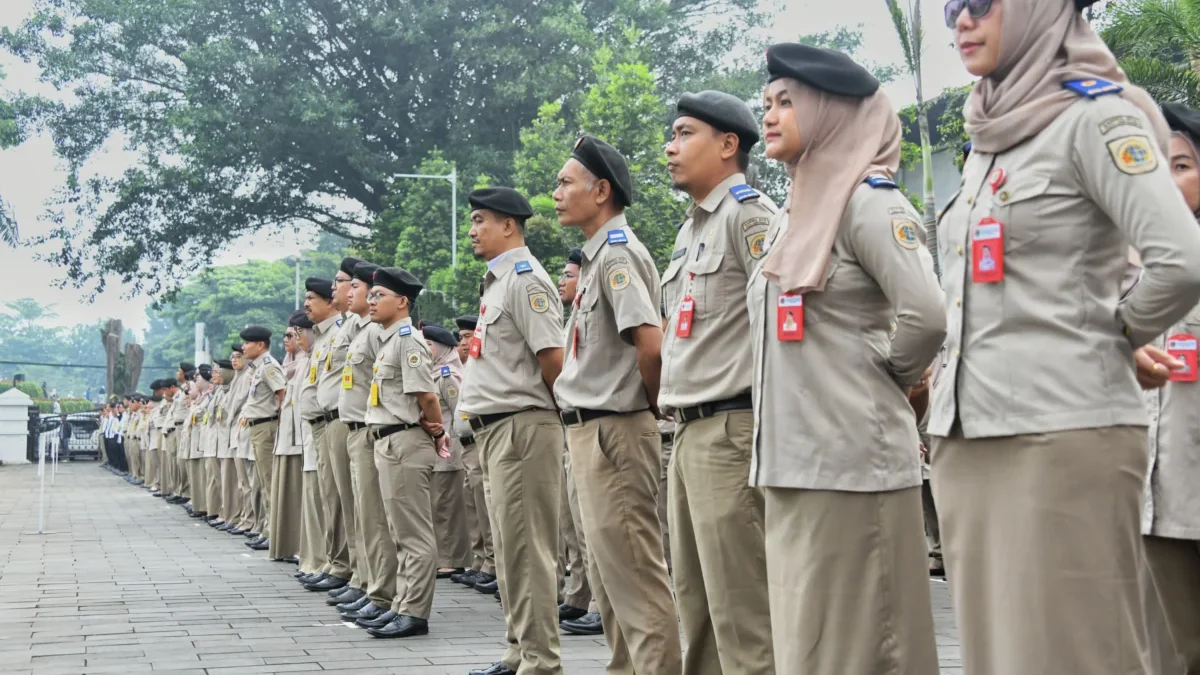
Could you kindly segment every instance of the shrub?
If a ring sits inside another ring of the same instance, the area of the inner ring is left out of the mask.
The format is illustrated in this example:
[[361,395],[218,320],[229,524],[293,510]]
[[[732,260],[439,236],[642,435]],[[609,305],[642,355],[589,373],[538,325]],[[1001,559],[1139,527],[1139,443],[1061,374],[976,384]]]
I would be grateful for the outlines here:
[[[84,399],[59,399],[61,407],[61,411],[68,414],[80,412],[90,412],[96,410],[97,406],[91,402]],[[37,398],[34,402],[42,415],[48,415],[53,414],[53,400],[41,398]]]
[[[29,381],[25,381],[17,384],[18,389],[32,398],[36,399],[43,398],[45,395],[41,388],[38,384]],[[3,393],[13,388],[13,383],[9,380],[0,380],[0,393]]]

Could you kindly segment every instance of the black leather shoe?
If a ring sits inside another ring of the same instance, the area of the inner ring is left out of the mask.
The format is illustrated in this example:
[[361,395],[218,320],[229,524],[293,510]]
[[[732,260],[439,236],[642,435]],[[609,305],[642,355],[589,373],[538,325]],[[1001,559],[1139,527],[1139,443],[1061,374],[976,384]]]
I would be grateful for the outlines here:
[[298,581],[303,585],[320,582],[328,577],[328,575],[324,573],[313,573],[308,575],[299,577]]
[[479,592],[485,594],[494,594],[498,589],[498,582],[494,577],[490,580],[477,582],[474,586],[474,589]]
[[565,604],[561,604],[558,608],[558,617],[560,622],[577,620],[587,614],[587,610],[578,608]]
[[380,628],[369,628],[368,633],[375,637],[384,639],[397,638],[403,638],[428,634],[428,620],[404,615],[400,615],[396,620]]
[[151,492],[151,496],[159,498],[164,498],[164,495],[158,490],[156,489]]
[[298,565],[300,561],[297,556],[291,556],[283,560],[283,561],[294,565]]
[[303,571],[296,571],[293,576],[298,579],[300,578],[308,575],[308,573]]
[[333,595],[326,600],[326,604],[333,606],[344,604],[352,603],[366,596],[363,590],[346,587],[347,591],[338,595]]
[[197,511],[193,511],[189,514],[191,518],[207,518],[208,514],[204,512]]
[[361,590],[347,585],[340,588],[336,588],[329,590],[327,594],[332,598],[355,591]]
[[604,632],[600,613],[588,613],[579,619],[574,621],[564,621],[560,622],[560,628],[568,633],[576,635],[602,635]]
[[446,571],[438,571],[436,575],[436,579],[445,579],[449,578],[454,575],[464,573],[465,570],[462,568],[457,568]]
[[247,538],[256,539],[263,536],[265,536],[260,533],[252,530],[246,530],[245,535]]
[[516,672],[507,666],[502,662],[497,662],[487,668],[469,671],[469,675],[516,675]]
[[366,594],[354,601],[340,604],[336,606],[339,613],[346,614],[355,613],[364,608],[368,605],[372,604],[369,597]]
[[255,538],[243,543],[248,547],[253,547],[258,544],[263,543],[261,542],[266,541],[265,537]]
[[231,526],[227,531],[230,535],[240,536],[245,534],[246,530],[239,528],[235,526]]
[[305,584],[305,588],[310,591],[327,591],[344,587],[349,583],[349,580],[330,575],[326,579],[310,584]]
[[475,570],[467,570],[460,574],[454,574],[450,576],[450,580],[454,583],[472,586],[476,583],[478,572]]
[[251,543],[249,547],[253,550],[258,551],[262,551],[269,550],[270,544],[269,539],[263,539],[260,541]]
[[352,622],[365,621],[371,621],[377,619],[387,612],[387,608],[376,605],[369,601],[362,606],[354,610],[341,612],[340,616],[343,620]]
[[390,623],[399,616],[395,611],[388,610],[373,619],[360,619],[355,621],[356,625],[365,628],[380,628]]
[[503,599],[499,590],[496,590],[493,596],[497,601],[501,601]]

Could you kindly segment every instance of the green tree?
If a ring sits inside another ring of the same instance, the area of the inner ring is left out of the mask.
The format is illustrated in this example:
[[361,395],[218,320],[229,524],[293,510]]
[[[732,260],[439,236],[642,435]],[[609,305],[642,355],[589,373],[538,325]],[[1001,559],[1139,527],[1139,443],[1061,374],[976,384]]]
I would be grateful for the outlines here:
[[[0,90],[0,149],[11,147],[18,144],[21,138],[14,108],[4,91]],[[16,220],[9,207],[1,197],[0,200],[0,241],[11,246],[16,246],[19,242],[19,232]],[[4,72],[0,69],[0,83],[4,80]]]
[[1128,0],[1120,3],[1111,3],[1099,19],[1104,25],[1100,34],[1114,53],[1131,81],[1146,89],[1159,102],[1182,102],[1193,107],[1200,107],[1200,0]]
[[[102,322],[65,327],[53,326],[48,323],[57,317],[52,306],[42,305],[32,298],[21,298],[4,303],[0,318],[5,330],[0,330],[0,360],[20,362],[0,365],[6,377],[20,372],[32,383],[46,382],[48,389],[57,391],[60,396],[81,396],[88,387],[96,392],[105,381],[105,353],[98,335]],[[29,365],[31,363],[97,365],[101,368]]]

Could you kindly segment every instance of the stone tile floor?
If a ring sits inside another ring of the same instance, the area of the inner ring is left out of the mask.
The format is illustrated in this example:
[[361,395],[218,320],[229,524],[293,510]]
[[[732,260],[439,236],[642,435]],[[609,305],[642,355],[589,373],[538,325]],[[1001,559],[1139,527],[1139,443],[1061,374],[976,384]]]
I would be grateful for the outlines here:
[[[81,675],[95,673],[194,675],[265,675],[279,673],[314,672],[362,675],[460,675],[493,662],[502,654],[505,633],[501,609],[496,600],[444,580],[438,582],[430,635],[402,640],[378,640],[341,622],[322,594],[305,591],[292,578],[295,566],[267,561],[265,552],[250,552],[239,539],[213,530],[89,462],[59,464],[55,485],[46,484],[46,534],[38,535],[39,482],[35,465],[0,466],[0,675]],[[961,675],[958,644],[945,584],[934,580],[931,585],[942,674]],[[602,675],[609,651],[602,638],[562,637],[563,668],[567,675]]]

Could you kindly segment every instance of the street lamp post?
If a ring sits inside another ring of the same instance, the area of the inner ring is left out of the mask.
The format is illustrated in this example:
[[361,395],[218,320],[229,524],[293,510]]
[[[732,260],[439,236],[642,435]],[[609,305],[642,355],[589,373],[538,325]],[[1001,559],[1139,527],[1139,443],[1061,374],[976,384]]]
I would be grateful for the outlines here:
[[294,293],[295,303],[294,309],[299,310],[301,306],[302,292],[300,273],[300,265],[309,261],[301,256],[295,256],[285,259],[289,263],[294,263],[295,269]]
[[457,197],[457,184],[456,167],[453,167],[451,172],[447,175],[413,174],[394,174],[394,177],[399,178],[428,179],[439,179],[449,181],[452,187],[452,201],[450,217],[451,231],[452,268],[456,268],[457,264],[457,224],[456,215],[457,207],[456,203]]

